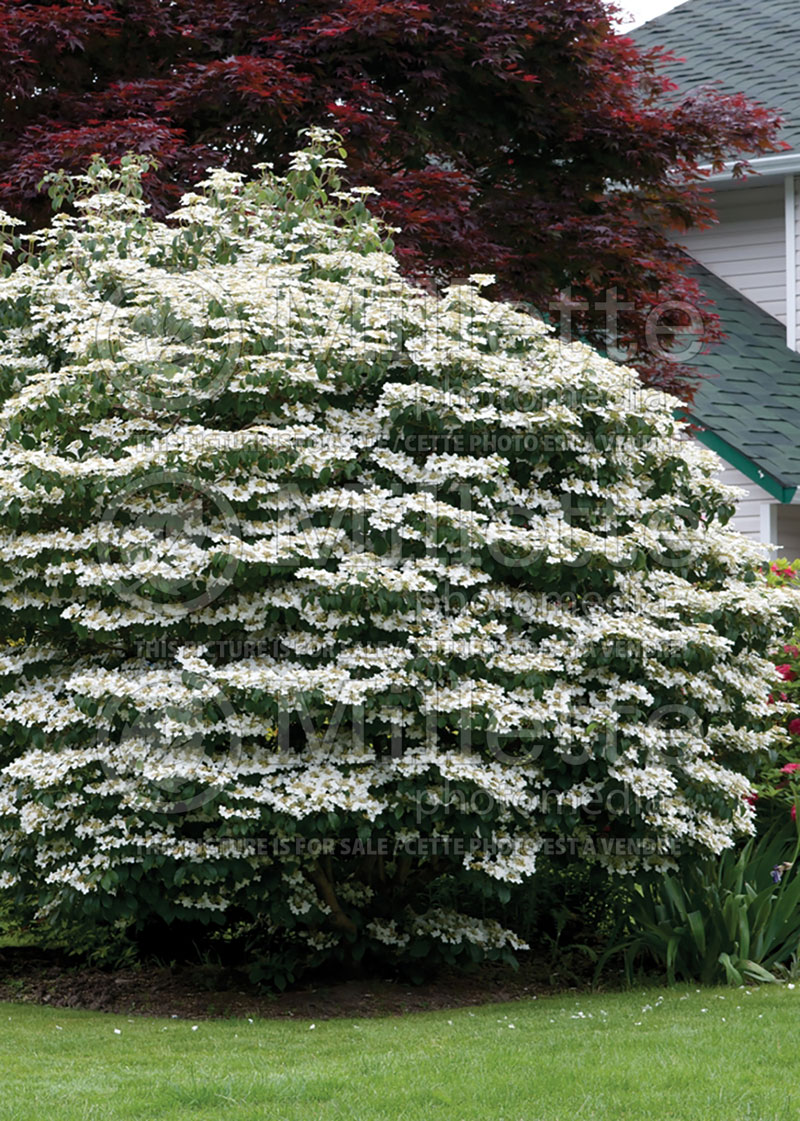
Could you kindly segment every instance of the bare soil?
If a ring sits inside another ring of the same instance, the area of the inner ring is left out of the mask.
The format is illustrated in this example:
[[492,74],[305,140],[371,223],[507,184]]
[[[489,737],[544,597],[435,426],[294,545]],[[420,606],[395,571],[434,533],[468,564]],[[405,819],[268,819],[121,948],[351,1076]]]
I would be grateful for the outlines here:
[[420,986],[389,980],[354,980],[303,987],[278,994],[262,993],[248,985],[244,976],[232,970],[208,965],[164,967],[149,964],[114,972],[72,963],[70,959],[28,947],[0,949],[0,1001],[21,1002],[122,1014],[201,1019],[237,1017],[319,1019],[387,1016],[538,997],[577,989],[542,982],[541,969],[531,964],[514,971],[504,967],[488,966],[468,975],[444,974]]

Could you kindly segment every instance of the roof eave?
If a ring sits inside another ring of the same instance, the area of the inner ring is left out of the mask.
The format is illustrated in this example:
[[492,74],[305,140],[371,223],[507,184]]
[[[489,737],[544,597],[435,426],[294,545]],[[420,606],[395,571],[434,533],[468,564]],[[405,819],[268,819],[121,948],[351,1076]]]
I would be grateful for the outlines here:
[[706,426],[703,422],[686,411],[676,410],[680,418],[693,426],[693,435],[708,448],[716,453],[748,479],[783,504],[791,504],[797,491],[797,487],[787,487],[782,482],[766,472],[750,459],[741,450],[736,448]]

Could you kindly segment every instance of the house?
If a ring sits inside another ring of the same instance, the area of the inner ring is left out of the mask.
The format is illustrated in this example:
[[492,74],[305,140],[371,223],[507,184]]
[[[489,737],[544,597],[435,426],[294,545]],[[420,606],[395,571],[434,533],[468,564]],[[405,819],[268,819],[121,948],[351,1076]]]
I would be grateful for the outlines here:
[[741,92],[767,106],[780,109],[787,119],[781,137],[792,149],[751,160],[756,176],[734,181],[730,168],[711,177],[719,223],[710,229],[687,233],[681,240],[695,263],[690,267],[705,292],[715,301],[727,337],[721,346],[690,361],[704,377],[690,411],[699,438],[724,460],[723,480],[747,489],[748,495],[738,506],[733,524],[751,538],[778,545],[780,555],[794,558],[800,555],[800,181],[800,0],[690,0],[630,33],[640,48],[664,46],[685,62],[667,71],[685,93],[713,82],[727,92]]

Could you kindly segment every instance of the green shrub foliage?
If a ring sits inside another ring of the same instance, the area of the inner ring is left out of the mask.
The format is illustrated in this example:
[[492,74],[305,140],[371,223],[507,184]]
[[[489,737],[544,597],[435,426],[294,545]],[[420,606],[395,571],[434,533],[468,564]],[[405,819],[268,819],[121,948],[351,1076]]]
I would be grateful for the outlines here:
[[538,869],[563,858],[599,861],[612,872],[637,873],[722,851],[753,828],[745,764],[769,745],[774,666],[763,655],[792,618],[791,593],[766,586],[755,547],[725,529],[735,495],[714,478],[715,458],[682,436],[673,401],[583,345],[563,345],[523,309],[483,298],[492,278],[478,273],[436,295],[399,277],[389,232],[366,213],[363,188],[342,191],[336,138],[314,129],[284,178],[213,171],[167,222],[149,218],[139,190],[145,163],[130,156],[113,169],[97,159],[84,177],[53,176],[49,192],[62,209],[50,227],[28,236],[5,219],[7,264],[0,288],[2,455],[0,462],[0,613],[8,644],[0,662],[0,888],[19,907],[51,922],[142,926],[153,920],[254,926],[282,977],[332,957],[459,962],[509,955],[521,940],[489,915]]

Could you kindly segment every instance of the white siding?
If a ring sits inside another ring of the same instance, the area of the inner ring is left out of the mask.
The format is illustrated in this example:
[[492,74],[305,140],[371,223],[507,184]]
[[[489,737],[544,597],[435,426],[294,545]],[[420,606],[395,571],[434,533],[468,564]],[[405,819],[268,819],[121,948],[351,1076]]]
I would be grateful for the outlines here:
[[747,493],[737,505],[736,512],[728,527],[734,529],[753,540],[772,545],[771,556],[785,558],[791,561],[800,558],[800,491],[790,504],[783,504],[750,480],[735,468],[726,463],[717,477],[726,484],[744,489]]
[[707,230],[689,232],[681,239],[690,254],[718,276],[780,321],[786,324],[786,215],[785,186],[783,180],[776,183],[719,191],[714,200],[720,222]]
[[777,501],[760,487],[748,480],[742,473],[726,463],[718,476],[725,484],[743,488],[749,493],[738,503],[736,512],[729,525],[753,540],[758,541],[762,540],[761,506],[765,503],[773,503]]

